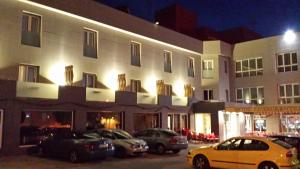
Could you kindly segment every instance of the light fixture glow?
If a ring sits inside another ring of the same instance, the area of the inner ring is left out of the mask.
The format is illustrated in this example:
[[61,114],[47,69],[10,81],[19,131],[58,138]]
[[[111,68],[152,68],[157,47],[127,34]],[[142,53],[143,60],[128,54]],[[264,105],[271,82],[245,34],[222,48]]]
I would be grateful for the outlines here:
[[157,21],[154,23],[157,25],[159,25],[159,22]]
[[296,35],[294,31],[291,30],[287,30],[285,33],[283,38],[286,43],[289,44],[293,43],[296,39]]
[[154,96],[157,95],[156,83],[157,79],[155,75],[151,75],[146,79],[145,84],[145,89],[149,94]]
[[104,84],[109,88],[115,91],[118,90],[119,86],[118,85],[118,74],[120,74],[116,69],[112,69],[112,70],[106,73],[105,72],[104,80]]
[[63,86],[66,84],[65,79],[65,69],[66,63],[65,65],[64,61],[61,61],[56,64],[52,65],[52,67],[50,67],[50,69],[48,73],[48,76],[51,81],[58,85]]
[[178,96],[183,97],[184,97],[184,82],[181,80],[177,80],[174,84],[174,89],[173,89],[175,94]]

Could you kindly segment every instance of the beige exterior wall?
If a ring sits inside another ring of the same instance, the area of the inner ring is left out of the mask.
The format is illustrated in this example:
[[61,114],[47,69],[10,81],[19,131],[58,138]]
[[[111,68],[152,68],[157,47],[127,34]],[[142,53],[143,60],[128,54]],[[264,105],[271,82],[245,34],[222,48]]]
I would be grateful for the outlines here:
[[[235,89],[238,88],[247,87],[264,86],[264,93],[265,105],[274,105],[278,104],[278,100],[279,96],[278,87],[279,84],[292,83],[300,83],[299,59],[300,61],[300,44],[299,40],[300,34],[297,34],[298,39],[292,44],[288,44],[283,41],[283,36],[277,36],[256,40],[240,43],[234,45],[233,56],[233,61],[251,58],[262,57],[263,59],[263,76],[257,76],[241,78],[235,78],[235,63],[232,65],[233,71],[231,76],[235,81],[233,85],[234,93],[234,99],[236,99]],[[298,71],[292,72],[277,73],[277,58],[275,54],[283,52],[297,52],[298,67]]]
[[[0,36],[0,55],[1,59],[0,68],[0,79],[6,79],[17,80],[18,72],[18,64],[23,63],[35,65],[40,67],[41,82],[56,83],[61,83],[64,78],[64,67],[68,65],[73,65],[75,84],[81,85],[82,76],[82,72],[95,73],[99,81],[109,88],[113,88],[117,86],[117,74],[126,73],[127,86],[130,84],[130,79],[141,80],[143,88],[150,92],[155,86],[157,80],[164,80],[164,84],[171,84],[177,93],[184,93],[183,84],[191,84],[195,89],[196,98],[200,98],[200,86],[201,82],[200,63],[200,55],[197,53],[202,51],[202,42],[162,28],[154,28],[152,24],[134,18],[131,23],[132,16],[122,13],[114,11],[114,16],[107,15],[108,10],[114,10],[100,5],[101,9],[105,10],[103,15],[116,18],[120,17],[129,25],[136,25],[133,27],[139,27],[152,30],[152,34],[166,34],[160,39],[151,39],[147,37],[133,35],[130,33],[122,32],[102,26],[98,23],[94,23],[88,20],[82,20],[50,10],[28,4],[15,0],[2,0],[0,3],[0,9],[1,13],[0,18]],[[42,16],[41,48],[23,45],[21,45],[21,31],[22,11],[27,11]],[[98,59],[83,57],[83,32],[84,28],[88,28],[98,32]],[[141,43],[142,48],[141,61],[141,67],[130,66],[130,44],[132,40]],[[164,61],[163,54],[164,50],[172,51],[172,73],[164,73]],[[195,78],[188,77],[187,72],[187,60],[189,56],[195,59]],[[188,41],[193,44],[197,43],[196,47],[191,48],[196,51],[187,50],[183,47],[176,47],[180,40]],[[170,44],[164,44],[165,37],[173,37],[171,39],[165,40]],[[96,12],[102,16],[100,10]],[[174,41],[174,45],[169,43]]]

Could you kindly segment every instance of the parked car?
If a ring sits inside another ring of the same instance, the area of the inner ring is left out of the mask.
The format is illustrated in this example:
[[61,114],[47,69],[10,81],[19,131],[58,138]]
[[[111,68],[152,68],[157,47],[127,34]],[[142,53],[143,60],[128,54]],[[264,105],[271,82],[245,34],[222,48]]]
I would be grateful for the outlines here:
[[178,153],[183,149],[187,149],[188,145],[187,137],[186,136],[182,136],[175,132],[171,130],[155,128],[151,129],[148,129],[140,131],[135,134],[135,137],[145,140],[149,146],[150,150],[158,153],[159,154],[164,154],[166,150],[167,151],[171,150],[174,153]]
[[299,136],[295,136],[287,135],[288,136],[282,135],[272,135],[274,136],[270,136],[268,137],[275,138],[276,138],[287,143],[291,145],[297,149],[298,159],[299,161],[300,159],[300,138]]
[[135,138],[125,131],[120,129],[99,129],[95,131],[102,137],[106,138],[111,139],[116,149],[115,151],[115,155],[119,157],[124,157],[127,155],[142,155],[146,152],[148,151],[148,146],[146,142],[144,140]]
[[298,167],[299,162],[297,158],[297,152],[295,148],[288,144],[280,140],[262,137],[236,137],[226,140],[219,144],[189,150],[187,157],[187,162],[193,166],[197,169],[220,168],[229,168],[252,169],[269,169],[294,168]]
[[63,130],[56,130],[49,133],[49,135],[46,139],[42,140],[38,146],[38,151],[41,156],[45,156],[62,157],[67,158],[73,163],[85,160],[105,158],[114,154],[114,147],[111,140],[102,138],[95,138],[90,134],[74,132]]

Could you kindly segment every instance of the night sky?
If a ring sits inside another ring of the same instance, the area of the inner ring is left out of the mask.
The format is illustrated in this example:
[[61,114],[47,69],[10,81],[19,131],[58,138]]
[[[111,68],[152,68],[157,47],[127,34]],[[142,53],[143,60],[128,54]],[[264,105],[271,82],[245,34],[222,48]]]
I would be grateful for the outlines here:
[[296,31],[300,31],[300,0],[96,0],[109,6],[116,7],[116,6],[125,5],[129,8],[132,15],[154,22],[155,15],[155,11],[161,9],[174,3],[177,3],[183,6],[187,9],[197,13],[198,17],[198,25],[210,27],[218,31],[227,29],[238,26],[246,26],[264,36],[283,34],[285,30],[292,29]]

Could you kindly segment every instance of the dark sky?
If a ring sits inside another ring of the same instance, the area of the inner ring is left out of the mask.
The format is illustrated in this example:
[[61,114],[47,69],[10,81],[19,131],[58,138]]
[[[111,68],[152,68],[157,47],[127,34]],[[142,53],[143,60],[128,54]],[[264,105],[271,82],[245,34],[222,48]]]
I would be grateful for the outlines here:
[[102,3],[114,7],[124,5],[129,7],[131,14],[153,22],[155,17],[155,11],[163,8],[174,3],[177,3],[194,12],[198,14],[198,24],[201,26],[207,26],[217,30],[222,30],[238,26],[246,26],[264,36],[276,35],[284,33],[285,30],[292,29],[296,31],[300,31],[300,0],[96,0]]

